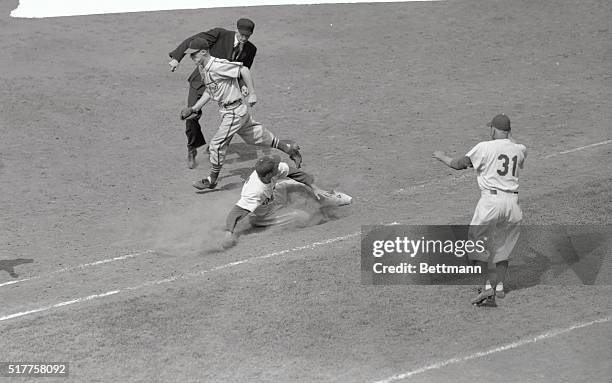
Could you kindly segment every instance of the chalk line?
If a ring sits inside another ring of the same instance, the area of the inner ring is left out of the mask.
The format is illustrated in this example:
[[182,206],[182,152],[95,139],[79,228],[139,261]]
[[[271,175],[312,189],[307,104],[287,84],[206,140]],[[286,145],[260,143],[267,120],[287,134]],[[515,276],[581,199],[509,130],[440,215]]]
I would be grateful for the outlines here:
[[360,235],[362,232],[357,232],[337,237],[301,246],[270,253],[233,262],[203,270],[163,279],[145,282],[138,285],[92,295],[41,307],[26,311],[0,316],[0,322],[36,313],[48,311],[56,308],[71,305],[118,294],[124,292],[138,290],[144,288],[163,284],[198,276],[244,264],[285,254],[306,250],[345,240]]
[[603,141],[587,145],[567,150],[554,153],[544,156],[544,158],[550,158],[555,156],[560,155],[571,153],[578,151],[595,147],[612,143],[612,140],[606,140],[604,141]]
[[8,315],[0,317],[0,321],[6,320],[31,314],[49,310],[55,308],[83,302],[91,300],[116,294],[120,292],[119,290],[115,290],[104,293],[92,295],[58,303],[27,311]]
[[101,260],[89,263],[81,264],[74,266],[67,267],[60,269],[47,273],[37,275],[27,278],[0,283],[0,287],[6,286],[14,284],[33,280],[60,273],[83,269],[88,267],[100,265],[116,261],[124,260],[142,255],[148,254],[155,253],[155,251],[151,249],[139,252]]
[[604,323],[610,321],[610,316],[598,319],[587,322],[576,324],[566,328],[550,330],[536,336],[527,338],[501,346],[484,351],[478,352],[462,357],[457,357],[434,363],[417,369],[402,373],[374,382],[375,383],[389,383],[409,378],[427,371],[439,369],[448,365],[459,363],[516,348],[550,338],[578,329],[590,326],[595,324]]

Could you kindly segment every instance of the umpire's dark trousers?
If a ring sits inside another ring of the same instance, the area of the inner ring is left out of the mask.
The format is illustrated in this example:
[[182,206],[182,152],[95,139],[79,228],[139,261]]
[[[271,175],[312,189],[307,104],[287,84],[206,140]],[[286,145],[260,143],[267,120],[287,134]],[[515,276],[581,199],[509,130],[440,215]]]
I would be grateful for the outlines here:
[[[206,143],[205,139],[202,132],[201,126],[199,122],[200,114],[197,118],[185,120],[186,124],[187,145],[189,150],[196,149]],[[204,84],[200,81],[189,81],[189,90],[187,103],[189,107],[193,106],[203,95],[205,88]]]

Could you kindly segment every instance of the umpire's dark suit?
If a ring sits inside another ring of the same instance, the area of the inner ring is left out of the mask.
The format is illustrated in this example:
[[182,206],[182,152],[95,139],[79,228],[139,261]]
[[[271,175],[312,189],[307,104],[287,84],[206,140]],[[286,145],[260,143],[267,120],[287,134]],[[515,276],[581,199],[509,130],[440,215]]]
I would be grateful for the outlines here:
[[[244,43],[242,51],[236,59],[232,57],[234,46],[235,32],[220,28],[215,28],[208,31],[199,33],[186,39],[173,51],[169,53],[170,57],[180,62],[184,55],[184,53],[192,39],[197,38],[202,38],[206,39],[210,47],[210,55],[214,57],[241,62],[250,69],[256,53],[257,48],[249,41]],[[190,119],[186,121],[186,132],[189,150],[193,150],[205,144],[206,142],[202,133],[198,119]],[[198,69],[196,68],[189,77],[188,81],[190,85],[188,96],[188,106],[194,105],[203,95],[205,88]]]

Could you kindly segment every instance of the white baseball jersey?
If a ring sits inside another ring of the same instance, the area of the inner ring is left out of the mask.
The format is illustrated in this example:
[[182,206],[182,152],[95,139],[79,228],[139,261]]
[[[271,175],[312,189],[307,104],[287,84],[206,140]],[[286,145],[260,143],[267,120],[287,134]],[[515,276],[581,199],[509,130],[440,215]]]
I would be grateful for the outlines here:
[[270,209],[272,209],[272,203],[274,199],[274,190],[279,179],[286,177],[289,172],[289,165],[281,161],[278,166],[278,174],[273,177],[270,183],[266,184],[261,181],[256,171],[253,172],[243,186],[240,199],[237,203],[238,206],[253,213],[258,216],[263,216],[269,213]]
[[[488,238],[487,252],[481,253],[470,253],[470,259],[486,262],[490,260],[495,263],[508,260],[518,240],[520,232],[519,225],[523,217],[518,201],[518,193],[519,186],[518,177],[527,155],[525,145],[515,143],[508,139],[496,139],[490,141],[480,142],[466,154],[470,159],[477,172],[477,178],[482,194],[476,208],[470,224],[470,238],[477,240],[479,239]],[[500,191],[492,195],[491,190]]]
[[209,93],[213,100],[223,104],[233,102],[242,98],[240,87],[238,80],[242,63],[236,62],[231,62],[227,60],[212,57],[205,66],[198,66],[199,71],[206,87],[206,91]]
[[526,146],[515,143],[508,139],[496,139],[494,140],[480,142],[465,155],[470,158],[474,168],[477,170],[477,178],[478,184],[481,190],[497,190],[513,192],[518,192],[519,185],[518,181],[519,169],[523,168],[524,161],[527,156]]

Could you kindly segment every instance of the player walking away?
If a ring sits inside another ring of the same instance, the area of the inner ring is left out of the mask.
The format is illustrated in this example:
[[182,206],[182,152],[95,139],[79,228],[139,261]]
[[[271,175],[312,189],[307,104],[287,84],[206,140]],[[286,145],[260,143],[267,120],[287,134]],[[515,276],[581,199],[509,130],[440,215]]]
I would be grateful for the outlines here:
[[487,252],[469,254],[470,260],[488,271],[489,260],[496,267],[488,272],[488,279],[478,295],[471,303],[478,306],[496,306],[495,297],[503,298],[505,294],[503,284],[508,266],[508,259],[519,237],[519,225],[522,219],[522,212],[518,203],[519,169],[522,169],[527,155],[526,147],[513,141],[510,136],[511,128],[510,119],[504,113],[494,117],[488,125],[491,129],[491,140],[480,142],[463,157],[453,159],[440,150],[431,155],[453,169],[460,170],[474,167],[477,172],[477,180],[482,195],[477,205],[470,225],[469,236],[473,240],[485,239],[488,244]]
[[309,212],[307,208],[289,206],[289,193],[294,190],[308,194],[310,199],[314,196],[319,211],[324,208],[348,205],[352,202],[352,198],[344,193],[324,190],[315,185],[313,176],[299,169],[291,167],[286,163],[281,161],[280,156],[263,156],[256,163],[253,171],[243,186],[239,200],[228,214],[226,220],[226,237],[224,247],[231,247],[236,241],[235,229],[239,221],[248,216],[250,217],[250,225],[258,227],[266,227],[276,225],[300,224],[305,225],[319,223],[323,216]]
[[[201,98],[191,107],[184,108],[181,112],[181,118],[186,119],[198,113],[205,104],[212,100],[217,101],[222,119],[220,126],[211,140],[209,150],[211,168],[208,178],[197,181],[192,185],[199,190],[214,189],[217,185],[217,180],[224,161],[227,149],[234,135],[238,134],[248,144],[275,148],[287,153],[295,163],[297,168],[301,167],[302,157],[299,151],[299,146],[290,140],[280,140],[271,132],[253,119],[245,102],[252,106],[258,101],[249,69],[240,63],[212,57],[209,52],[209,47],[205,39],[193,39],[186,51],[191,57],[197,66],[205,85],[206,90]],[[247,87],[246,100],[242,100],[244,95],[237,79],[242,79]]]
[[[253,20],[242,18],[237,21],[237,31],[232,31],[217,27],[205,32],[201,32],[184,40],[175,50],[169,53],[171,59],[169,63],[172,73],[176,70],[185,53],[191,41],[196,38],[204,38],[210,46],[210,54],[214,57],[240,62],[245,66],[250,69],[256,54],[257,48],[249,40],[254,30],[255,25]],[[196,161],[197,149],[206,144],[199,121],[202,113],[198,113],[198,115],[186,120],[186,129],[188,156],[188,167],[192,169],[197,165]],[[205,85],[197,68],[188,77],[189,87],[187,105],[192,106],[202,97]],[[242,89],[246,90],[246,86],[242,84]]]

